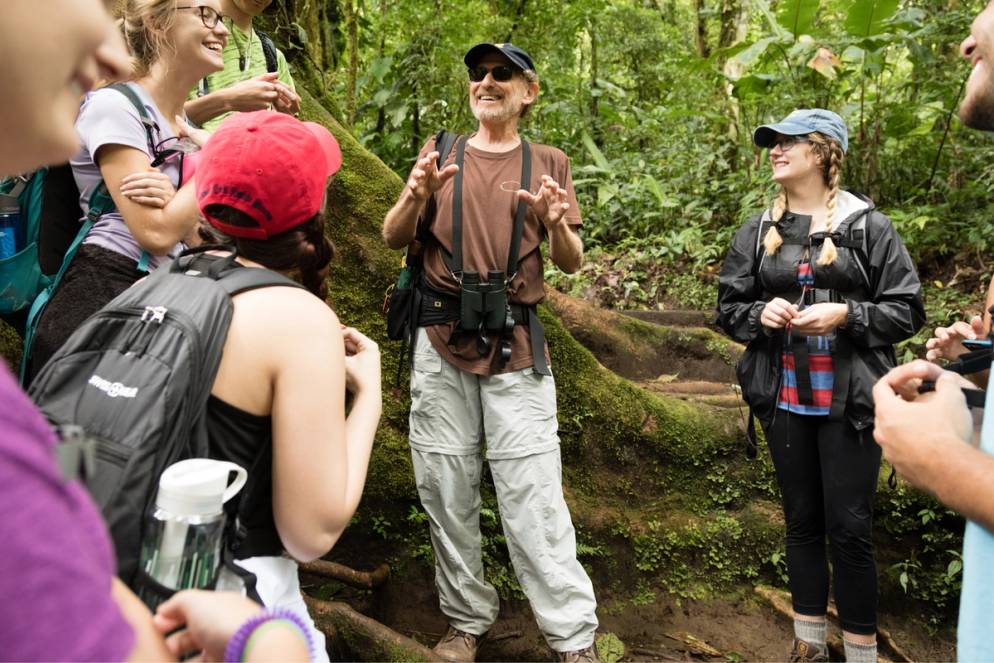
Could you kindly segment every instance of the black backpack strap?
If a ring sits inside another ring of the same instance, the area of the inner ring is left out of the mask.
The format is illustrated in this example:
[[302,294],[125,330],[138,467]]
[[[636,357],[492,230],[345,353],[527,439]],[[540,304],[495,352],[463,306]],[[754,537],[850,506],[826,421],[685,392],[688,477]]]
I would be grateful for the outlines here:
[[267,33],[257,29],[253,30],[260,39],[268,73],[273,73],[278,71],[278,60],[277,49],[274,43]]
[[281,286],[305,289],[304,286],[284,276],[270,270],[250,267],[241,267],[225,271],[218,280],[219,284],[232,296],[251,290],[272,287]]
[[[517,270],[520,248],[528,205],[525,200],[518,200],[506,271],[509,280],[516,274]],[[530,189],[531,175],[531,152],[529,143],[522,138],[521,142],[522,154],[522,168],[520,180],[520,187],[526,190]]]
[[126,97],[132,104],[138,112],[145,131],[150,154],[153,161],[157,154],[155,135],[159,130],[158,126],[147,110],[144,103],[134,90],[130,86],[125,83],[116,83],[106,86],[110,89],[114,89]]
[[449,267],[450,271],[460,279],[463,269],[462,241],[463,229],[462,218],[463,198],[462,194],[463,186],[463,178],[466,137],[462,136],[457,142],[455,164],[459,167],[454,177],[454,185],[452,207],[452,240],[451,261]]
[[[440,171],[460,135],[449,132],[442,128],[435,136],[435,150],[440,154],[435,165]],[[418,220],[415,238],[423,243],[428,237],[430,230],[433,225],[437,211],[437,204],[434,193],[427,200],[424,216]]]

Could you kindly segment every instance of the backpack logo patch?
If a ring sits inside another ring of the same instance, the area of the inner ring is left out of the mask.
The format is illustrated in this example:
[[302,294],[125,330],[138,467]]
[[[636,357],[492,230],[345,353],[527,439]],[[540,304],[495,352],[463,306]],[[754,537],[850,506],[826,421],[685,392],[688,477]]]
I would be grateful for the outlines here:
[[111,382],[95,374],[89,378],[88,384],[104,392],[108,397],[113,398],[121,397],[134,399],[137,395],[138,391],[138,387],[129,387],[119,382]]

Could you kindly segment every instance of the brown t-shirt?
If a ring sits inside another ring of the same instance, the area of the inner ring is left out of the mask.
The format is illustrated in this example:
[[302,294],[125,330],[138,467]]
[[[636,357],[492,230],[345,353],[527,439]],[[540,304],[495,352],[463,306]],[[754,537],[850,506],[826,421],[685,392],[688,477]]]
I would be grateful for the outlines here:
[[[463,270],[477,272],[484,276],[490,271],[505,271],[507,264],[517,200],[515,193],[521,186],[521,148],[499,153],[484,151],[466,144],[463,172]],[[466,334],[450,347],[449,341],[458,322],[454,322],[426,327],[428,337],[436,351],[445,359],[462,370],[480,375],[491,375],[525,368],[533,365],[528,325],[516,325],[513,332],[511,360],[501,369],[496,356],[498,343],[494,342],[489,356],[479,356],[475,337]],[[511,302],[527,305],[538,304],[544,297],[544,270],[540,245],[547,232],[540,219],[528,207],[520,248],[517,274],[508,288]],[[450,178],[436,194],[437,212],[431,231],[436,241],[427,242],[424,255],[425,274],[428,285],[436,290],[458,294],[461,287],[445,266],[442,247],[451,253],[454,178]],[[549,175],[567,191],[569,207],[565,222],[577,228],[582,222],[574,191],[569,160],[561,150],[545,145],[529,143],[531,150],[531,181],[527,189],[534,194],[540,189],[542,175]],[[419,159],[436,148],[433,137],[422,149]],[[444,165],[454,163],[456,151],[454,146]]]

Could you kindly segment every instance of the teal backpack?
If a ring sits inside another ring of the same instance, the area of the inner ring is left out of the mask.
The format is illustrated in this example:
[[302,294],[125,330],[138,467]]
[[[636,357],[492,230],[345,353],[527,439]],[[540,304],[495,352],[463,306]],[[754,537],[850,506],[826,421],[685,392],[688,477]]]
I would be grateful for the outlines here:
[[[3,179],[0,184],[1,203],[11,203],[15,199],[19,210],[19,221],[14,230],[17,252],[0,260],[0,317],[10,321],[24,337],[20,376],[22,385],[35,333],[42,311],[68,268],[79,246],[99,218],[114,209],[115,205],[104,182],[100,182],[89,198],[88,211],[85,219],[77,203],[74,218],[64,205],[47,205],[47,200],[59,198],[64,201],[74,195],[77,201],[80,193],[60,190],[75,187],[75,182],[52,176],[64,167],[38,169],[30,174]],[[138,111],[145,129],[150,150],[156,155],[154,133],[156,124],[136,93],[124,83],[108,86],[123,94]],[[54,240],[58,246],[45,246],[41,253],[61,255],[61,262],[40,256],[39,238],[58,226],[64,228],[70,223],[79,230],[58,233],[63,239]],[[143,252],[137,269],[148,272],[149,255]]]

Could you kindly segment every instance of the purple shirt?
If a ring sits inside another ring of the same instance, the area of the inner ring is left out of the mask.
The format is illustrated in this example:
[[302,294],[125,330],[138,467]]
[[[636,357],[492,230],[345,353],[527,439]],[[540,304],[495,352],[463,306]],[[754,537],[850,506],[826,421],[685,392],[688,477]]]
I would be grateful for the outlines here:
[[[75,124],[83,147],[70,161],[74,177],[80,193],[80,205],[85,215],[88,211],[89,197],[103,177],[92,156],[104,145],[123,145],[142,151],[152,160],[147,134],[138,111],[125,95],[115,89],[102,88],[87,95]],[[142,249],[129,230],[121,214],[115,209],[100,217],[84,240],[84,244],[94,244],[124,255],[136,261],[141,257]],[[175,137],[170,126],[147,93],[139,84],[127,83],[138,95],[156,126],[152,136],[157,145]],[[175,188],[179,189],[179,159],[166,161],[158,170],[169,176]],[[155,268],[162,262],[161,258],[152,257],[149,267]],[[170,254],[174,254],[183,248],[178,244]]]
[[41,414],[16,384],[4,362],[0,363],[0,548],[0,660],[29,660],[118,661],[126,659],[134,644],[134,635],[111,596],[111,581],[116,569],[107,530],[94,503],[79,482],[64,482],[53,456],[56,437]]

